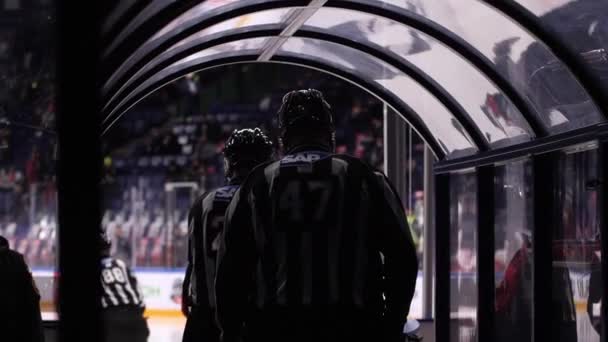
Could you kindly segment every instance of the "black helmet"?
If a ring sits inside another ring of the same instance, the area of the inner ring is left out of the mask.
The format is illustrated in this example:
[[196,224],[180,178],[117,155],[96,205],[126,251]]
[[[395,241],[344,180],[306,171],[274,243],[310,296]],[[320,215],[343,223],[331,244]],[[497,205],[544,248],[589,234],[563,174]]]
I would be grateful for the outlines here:
[[246,129],[234,130],[225,145],[224,154],[227,162],[226,169],[226,174],[230,179],[237,168],[251,169],[259,164],[267,161],[272,158],[273,150],[273,145],[270,139],[265,135],[261,129],[257,128],[250,129]]
[[326,101],[322,93],[315,89],[309,89],[305,90],[297,90],[289,92],[283,97],[282,104],[278,113],[278,124],[283,136],[286,130],[299,125],[310,126],[315,126],[321,128],[327,128],[330,132],[334,132],[334,125],[331,111],[331,107]]

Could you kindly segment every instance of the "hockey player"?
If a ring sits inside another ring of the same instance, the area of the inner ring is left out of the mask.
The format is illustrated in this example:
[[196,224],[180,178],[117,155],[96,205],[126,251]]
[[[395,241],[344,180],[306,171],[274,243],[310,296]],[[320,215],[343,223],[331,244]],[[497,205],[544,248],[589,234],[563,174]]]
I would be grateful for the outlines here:
[[278,116],[281,145],[285,155],[282,160],[260,166],[252,172],[236,194],[226,213],[226,225],[220,246],[216,283],[217,314],[223,342],[244,341],[403,341],[402,332],[413,296],[418,269],[416,253],[400,200],[384,175],[376,172],[359,160],[345,155],[335,155],[335,132],[330,107],[319,91],[310,89],[290,92],[284,98]]
[[228,184],[204,195],[197,200],[192,207],[189,214],[189,260],[183,294],[183,311],[188,317],[182,341],[218,341],[219,333],[215,320],[215,303],[214,282],[219,236],[223,228],[225,211],[237,189],[252,169],[259,164],[271,160],[273,153],[272,143],[269,139],[259,128],[235,130],[228,139],[224,150],[225,172]]
[[112,342],[146,342],[149,335],[149,331],[146,319],[143,316],[145,307],[142,295],[138,287],[136,279],[129,268],[123,261],[110,256],[110,252],[111,244],[105,233],[101,233],[100,240],[102,257],[101,264],[101,273],[102,295],[101,299],[102,309],[102,316],[105,335],[105,341]]

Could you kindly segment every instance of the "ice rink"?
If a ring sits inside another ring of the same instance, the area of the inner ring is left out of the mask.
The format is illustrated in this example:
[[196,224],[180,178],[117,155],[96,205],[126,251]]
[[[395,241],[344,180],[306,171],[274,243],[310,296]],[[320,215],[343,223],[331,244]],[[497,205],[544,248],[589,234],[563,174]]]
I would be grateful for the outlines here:
[[150,336],[147,342],[181,342],[184,327],[186,322],[186,318],[172,317],[156,317],[148,319],[148,322],[150,330]]

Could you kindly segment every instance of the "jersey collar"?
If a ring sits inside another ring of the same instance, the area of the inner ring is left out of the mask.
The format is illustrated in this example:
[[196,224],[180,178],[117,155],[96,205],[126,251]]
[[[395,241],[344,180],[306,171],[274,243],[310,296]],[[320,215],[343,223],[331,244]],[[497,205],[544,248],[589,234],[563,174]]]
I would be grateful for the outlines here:
[[328,154],[331,153],[331,149],[327,146],[322,144],[302,144],[304,145],[299,145],[292,148],[288,151],[287,151],[286,155],[295,154],[295,153],[304,152],[313,152],[311,151],[319,152],[323,152]]

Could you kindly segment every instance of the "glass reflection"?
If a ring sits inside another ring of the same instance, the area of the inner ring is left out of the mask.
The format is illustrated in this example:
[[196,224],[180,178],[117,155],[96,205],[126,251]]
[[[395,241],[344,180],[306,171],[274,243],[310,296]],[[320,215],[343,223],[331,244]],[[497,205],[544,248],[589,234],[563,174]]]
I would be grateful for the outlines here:
[[520,160],[496,167],[495,186],[495,302],[495,342],[522,341],[532,341],[533,305],[532,269],[533,263],[532,234],[533,221],[532,172],[531,162],[527,160]]
[[[398,10],[409,11],[428,18],[464,39],[494,63],[498,71],[505,77],[531,101],[536,109],[540,120],[552,134],[586,126],[603,121],[600,111],[591,101],[584,90],[572,75],[547,47],[507,17],[482,2],[471,0],[426,1],[416,0],[380,0],[388,6],[391,5]],[[606,21],[608,8],[603,1],[589,0],[568,1],[562,0],[517,0],[524,5],[535,8],[537,14],[544,14],[543,22],[551,17],[554,31],[572,30],[577,33],[566,39],[572,44],[582,43],[585,47],[580,47],[581,58],[593,60],[600,79],[606,79],[608,68],[605,50],[606,44]],[[548,13],[548,9],[562,8],[562,12],[555,11]],[[586,26],[579,23],[586,21],[590,24]],[[604,49],[602,53],[596,49]]]
[[529,126],[518,111],[504,95],[473,66],[454,52],[429,36],[411,28],[390,20],[361,12],[331,8],[322,8],[309,19],[304,27],[312,27],[326,29],[336,34],[377,44],[387,49],[413,64],[447,90],[463,107],[476,123],[488,141],[495,147],[507,145],[527,140],[534,135]]
[[597,150],[590,150],[581,152],[564,152],[560,157],[557,176],[556,202],[557,206],[555,215],[559,218],[554,232],[553,245],[553,324],[556,335],[554,341],[599,341],[598,324],[601,294],[601,271],[599,267],[600,253],[598,212],[597,165]]
[[477,341],[477,301],[478,297],[477,268],[477,187],[476,176],[474,172],[460,174],[451,174],[450,179],[450,250],[451,260],[450,293],[450,316],[451,320],[450,333],[451,341],[466,342]]
[[[592,69],[596,80],[603,89],[608,93],[608,7],[605,1],[589,0],[516,0],[537,16],[541,24],[566,43],[569,48],[579,55],[580,60],[589,65]],[[554,66],[554,73],[559,75],[566,72],[561,66]],[[553,93],[568,98],[566,94],[562,94],[558,89],[552,89]],[[579,100],[583,99],[577,94]]]

